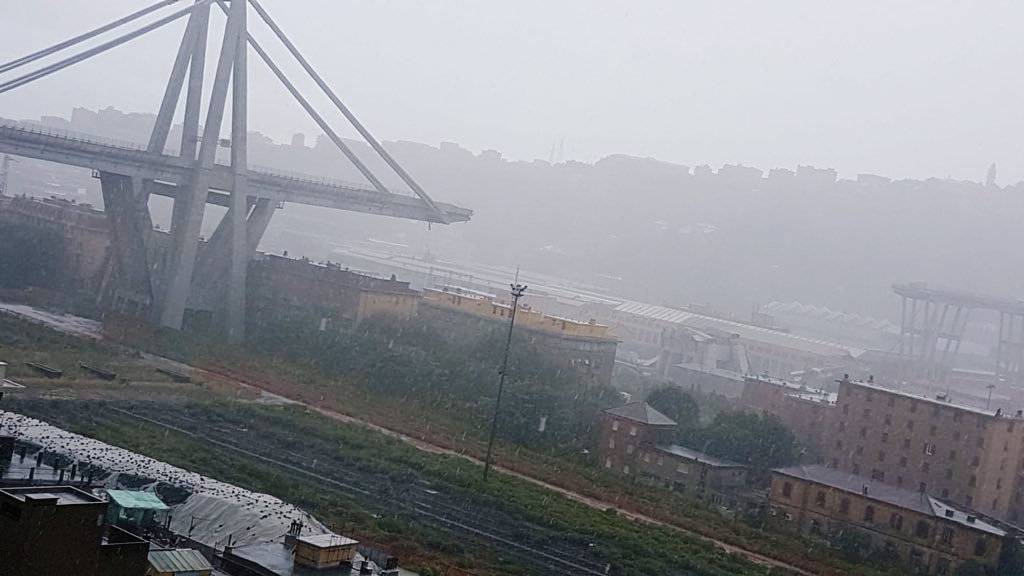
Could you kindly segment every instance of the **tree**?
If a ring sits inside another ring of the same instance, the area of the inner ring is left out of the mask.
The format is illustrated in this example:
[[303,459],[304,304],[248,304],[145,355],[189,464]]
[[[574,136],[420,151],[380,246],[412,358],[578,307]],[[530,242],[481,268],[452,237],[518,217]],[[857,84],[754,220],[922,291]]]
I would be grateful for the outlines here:
[[800,455],[795,437],[776,416],[744,412],[723,412],[718,414],[709,426],[691,431],[687,436],[686,443],[711,455],[731,460],[757,468],[768,469],[795,463]]
[[687,393],[677,386],[671,385],[665,385],[650,392],[645,401],[658,411],[675,421],[681,430],[689,429],[697,426],[699,415],[699,407],[696,401]]

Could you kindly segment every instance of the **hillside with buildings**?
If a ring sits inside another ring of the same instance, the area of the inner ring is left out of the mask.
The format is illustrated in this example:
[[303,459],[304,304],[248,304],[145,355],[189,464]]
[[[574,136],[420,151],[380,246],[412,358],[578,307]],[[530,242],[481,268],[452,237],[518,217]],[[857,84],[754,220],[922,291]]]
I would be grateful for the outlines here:
[[[699,301],[743,316],[754,306],[778,300],[808,302],[857,314],[895,319],[897,311],[887,289],[893,278],[926,278],[937,284],[1006,295],[1024,292],[1024,272],[998,263],[1011,261],[1010,247],[1024,240],[1012,217],[1024,207],[1024,187],[942,179],[897,180],[866,174],[840,178],[834,170],[806,166],[765,170],[737,165],[690,167],[641,158],[613,155],[591,164],[577,162],[509,161],[495,150],[475,154],[451,142],[438,146],[409,142],[387,143],[396,158],[440,199],[474,207],[474,225],[435,228],[338,212],[325,215],[309,207],[291,206],[276,216],[263,245],[320,260],[329,259],[331,245],[377,241],[410,255],[436,255],[463,260],[519,265],[542,272],[561,274],[632,298],[676,305]],[[355,181],[361,178],[325,138],[295,137],[291,143],[278,143],[254,133],[249,142],[251,165]],[[75,109],[69,117],[43,117],[47,126],[145,143],[154,116],[116,111]],[[98,199],[98,186],[82,173],[40,191],[74,194],[82,187]],[[23,185],[39,167],[28,161],[12,166],[11,185]],[[364,143],[348,142],[358,156],[375,169],[382,163]],[[385,183],[401,191],[407,187],[385,175]]]

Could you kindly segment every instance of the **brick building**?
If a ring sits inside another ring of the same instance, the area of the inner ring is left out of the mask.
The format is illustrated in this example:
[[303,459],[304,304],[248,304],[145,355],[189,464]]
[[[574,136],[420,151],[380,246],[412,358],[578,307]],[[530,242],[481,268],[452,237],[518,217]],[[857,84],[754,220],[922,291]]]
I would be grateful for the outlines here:
[[677,424],[644,402],[636,402],[604,411],[600,421],[598,454],[603,467],[610,472],[632,477],[644,483],[663,486],[677,492],[723,504],[736,504],[735,494],[747,486],[747,468],[742,465],[675,444],[671,440]]
[[770,495],[770,505],[780,523],[789,525],[805,534],[834,538],[851,529],[865,536],[874,557],[905,568],[907,573],[950,575],[963,562],[973,560],[991,568],[997,565],[1007,532],[993,523],[983,520],[971,512],[947,504],[924,493],[874,482],[869,479],[819,465],[778,469],[773,471]]
[[641,452],[652,451],[655,446],[669,444],[678,423],[659,412],[645,402],[635,402],[619,407],[606,410],[602,413],[599,429],[599,438],[598,453],[603,467],[608,470],[628,476],[636,476],[638,464]]
[[336,265],[316,264],[304,259],[294,259],[273,255],[261,255],[249,264],[249,301],[256,318],[266,314],[308,318],[323,330],[342,323],[359,323],[370,316],[385,315],[398,318],[408,318],[416,315],[420,294],[410,288],[407,282],[374,277],[342,269]]
[[0,489],[0,566],[5,576],[71,575],[80,576],[143,576],[147,571],[149,543],[119,528],[105,525],[103,521],[107,503],[90,494],[69,486],[50,486],[46,487]]
[[[608,327],[592,321],[582,322],[545,314],[540,311],[521,305],[516,314],[516,329],[526,333],[532,345],[562,365],[582,375],[585,381],[592,385],[611,386],[618,341]],[[511,311],[511,306],[479,292],[449,286],[442,290],[424,289],[421,309],[430,320],[461,324],[474,319],[487,322],[508,322]]]
[[822,454],[825,448],[822,432],[832,427],[836,410],[837,395],[823,390],[765,377],[746,377],[739,403],[743,409],[777,416],[785,426],[791,430],[800,443]]
[[65,279],[77,289],[96,289],[101,281],[110,241],[110,233],[104,213],[87,204],[80,204],[58,198],[36,198],[24,196],[0,196],[0,223],[28,225],[55,232],[64,240],[64,254],[61,266]]
[[928,494],[1000,519],[1015,521],[1021,518],[1020,476],[1024,446],[1024,420],[1020,412],[1010,415],[954,404],[946,400],[923,397],[885,388],[873,383],[845,381],[840,384],[834,425],[823,436],[828,438],[828,465],[841,471],[869,477],[876,481]]

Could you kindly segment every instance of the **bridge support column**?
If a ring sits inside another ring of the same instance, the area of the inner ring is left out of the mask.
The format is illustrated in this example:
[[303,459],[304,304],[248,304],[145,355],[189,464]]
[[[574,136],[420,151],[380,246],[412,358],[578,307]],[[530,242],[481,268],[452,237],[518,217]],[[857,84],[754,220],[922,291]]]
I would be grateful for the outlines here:
[[[160,322],[163,326],[180,329],[191,290],[201,227],[224,116],[229,85],[239,50],[239,41],[245,38],[245,1],[232,2],[219,57],[201,144],[190,191],[187,196],[186,207],[179,226],[174,230],[175,250],[167,285],[167,291],[162,303]],[[244,101],[245,80],[235,79],[236,91],[233,101]],[[233,120],[233,136],[239,137],[240,141],[231,141],[232,148],[241,145],[244,149],[245,133],[235,134],[238,120]],[[233,207],[238,201],[234,196],[239,195],[244,210],[246,194],[244,190],[238,190],[236,181],[232,201]],[[238,331],[236,324],[235,330],[229,329],[228,336],[235,340],[240,339],[244,334]],[[245,166],[235,164],[236,179],[240,171],[244,177]],[[241,125],[245,127],[243,107]],[[233,117],[239,115],[239,111],[232,110]],[[244,315],[244,292],[241,309]],[[244,283],[244,270],[239,272]],[[238,154],[232,151],[233,161]],[[244,229],[244,219],[239,226]],[[244,70],[244,62],[239,69]],[[240,275],[236,268],[235,276]]]
[[153,288],[147,247],[152,229],[152,224],[146,200],[137,181],[128,176],[101,172],[100,177],[104,206],[111,232],[111,249],[113,253],[108,262],[109,268],[100,299],[108,306],[123,312],[150,314],[153,301]]
[[[229,278],[226,302],[226,331],[229,342],[237,343],[244,340],[245,324],[247,267],[250,256],[247,238],[248,186],[247,165],[247,46],[247,35],[243,25],[236,41],[232,77],[232,135],[231,162],[233,169],[233,185],[230,197],[230,208],[225,217],[229,219],[231,225]],[[231,17],[245,23],[247,0],[235,0],[231,6]]]

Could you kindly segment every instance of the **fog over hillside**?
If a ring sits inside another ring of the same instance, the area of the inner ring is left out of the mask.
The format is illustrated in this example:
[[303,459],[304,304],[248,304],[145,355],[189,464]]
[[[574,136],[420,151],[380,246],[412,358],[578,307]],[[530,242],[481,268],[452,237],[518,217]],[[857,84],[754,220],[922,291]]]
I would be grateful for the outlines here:
[[[620,294],[667,304],[705,303],[738,315],[747,315],[753,306],[775,300],[796,300],[864,314],[894,317],[897,303],[889,288],[892,282],[916,280],[1008,296],[1024,293],[1024,271],[1010,264],[1013,247],[1024,243],[1016,216],[1024,206],[1024,183],[1007,186],[941,179],[891,181],[881,176],[861,175],[853,179],[837,179],[834,171],[799,166],[776,169],[691,167],[615,154],[592,164],[505,161],[497,150],[474,154],[452,143],[433,146],[410,142],[388,142],[387,147],[436,198],[475,209],[472,224],[428,227],[423,224],[290,205],[275,217],[263,248],[328,259],[332,244],[378,240],[401,245],[393,248],[410,254],[520,266],[593,283]],[[325,138],[309,137],[282,145],[255,133],[250,140],[250,164],[359,182],[360,176]],[[49,117],[43,121],[58,127],[145,142],[153,116],[105,110],[99,114],[79,109],[71,120]],[[365,144],[348,142],[378,174],[389,174]],[[387,185],[403,190],[395,178]]]

